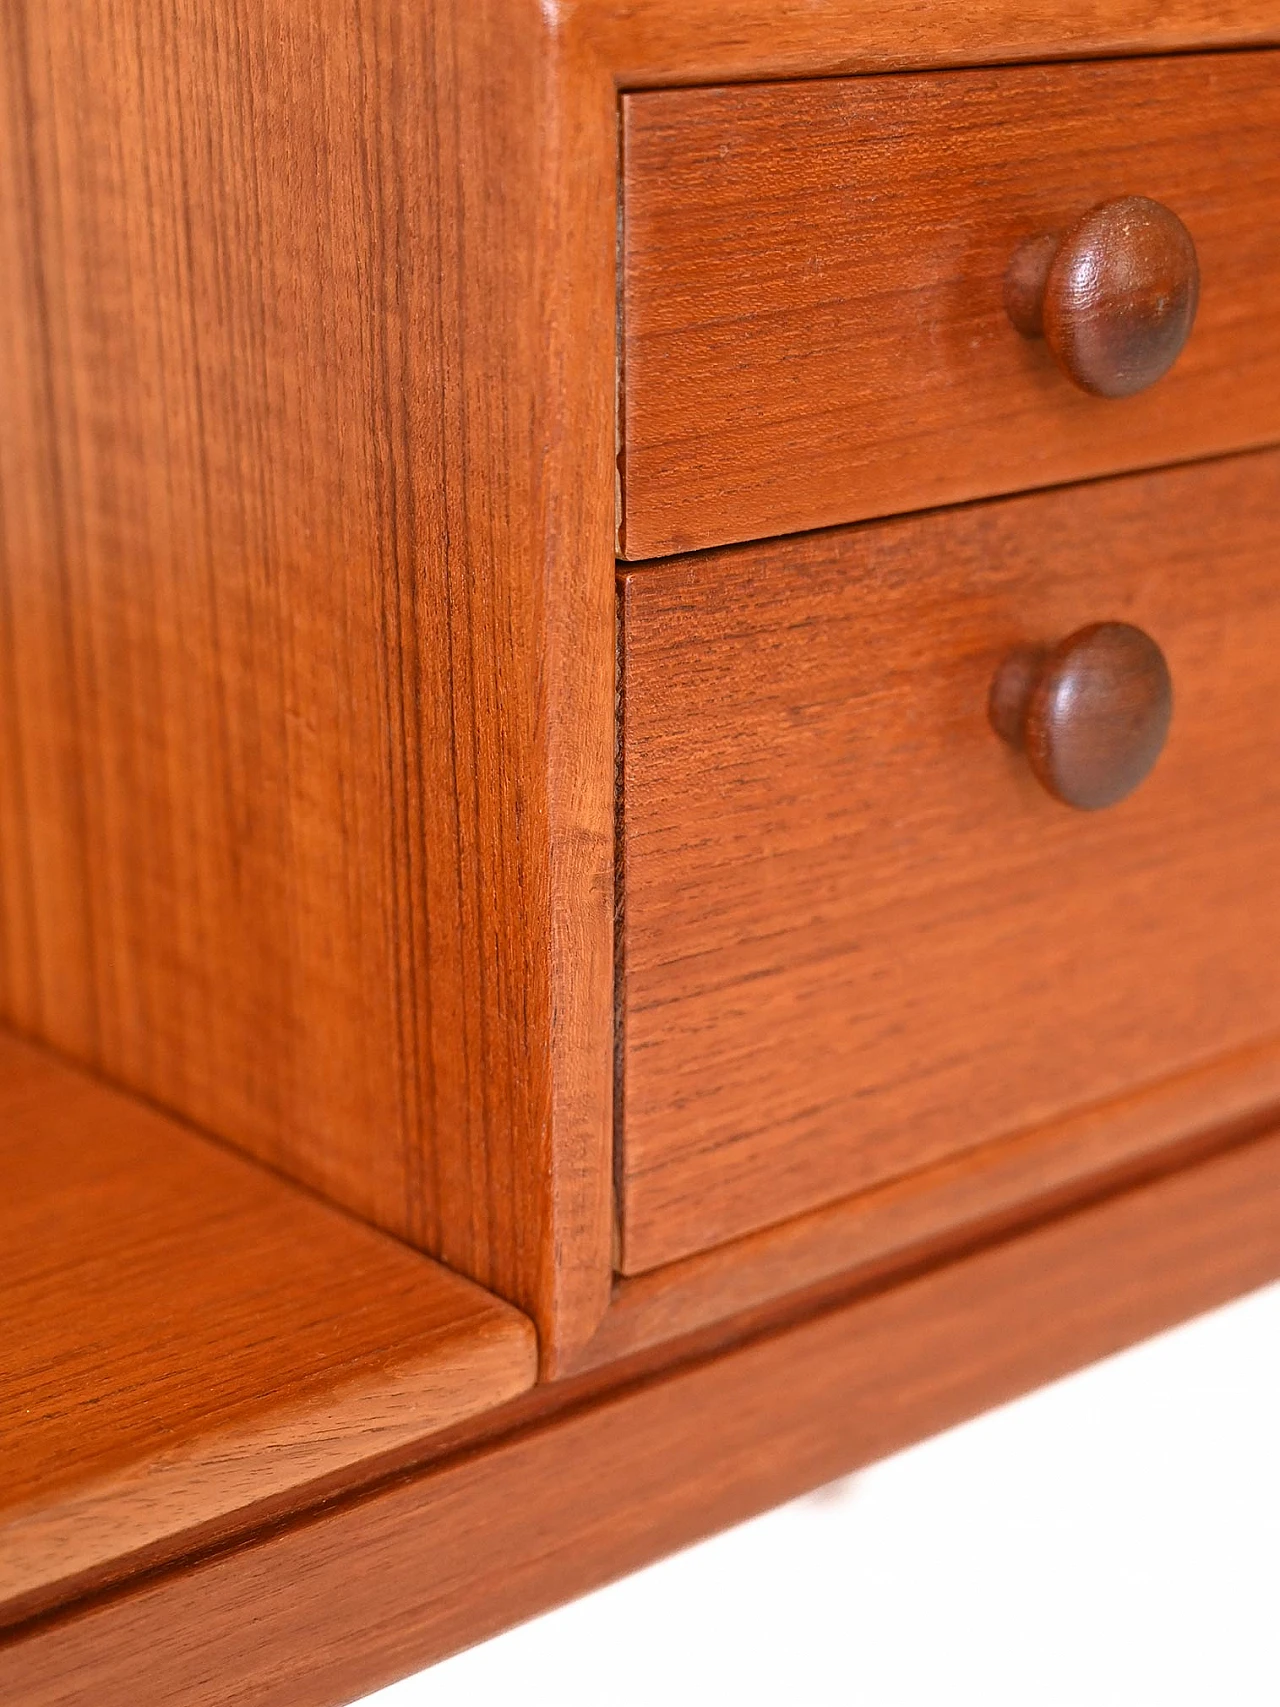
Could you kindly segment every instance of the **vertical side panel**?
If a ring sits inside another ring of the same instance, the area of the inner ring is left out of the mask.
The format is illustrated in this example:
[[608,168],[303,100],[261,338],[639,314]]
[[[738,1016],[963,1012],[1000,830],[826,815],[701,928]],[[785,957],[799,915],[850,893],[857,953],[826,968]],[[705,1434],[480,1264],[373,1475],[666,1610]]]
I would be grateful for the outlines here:
[[612,100],[601,77],[570,74],[536,9],[507,0],[464,7],[270,0],[16,0],[3,14],[0,347],[9,377],[0,428],[0,1008],[13,1023],[290,1172],[530,1309],[550,1344],[587,1334],[608,1292],[608,728],[612,690],[610,422],[601,418],[612,357]]

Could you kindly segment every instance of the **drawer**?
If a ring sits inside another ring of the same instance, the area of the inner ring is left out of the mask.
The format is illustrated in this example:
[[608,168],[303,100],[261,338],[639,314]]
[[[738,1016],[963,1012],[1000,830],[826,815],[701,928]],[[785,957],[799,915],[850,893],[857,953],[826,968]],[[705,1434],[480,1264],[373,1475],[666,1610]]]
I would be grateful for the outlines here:
[[[635,559],[840,523],[1275,442],[1280,421],[1280,53],[1249,53],[649,92],[624,97],[620,537],[624,556]],[[1016,332],[1005,309],[1004,282],[1012,254],[1035,236],[1069,231],[1097,203],[1137,195],[1159,201],[1187,227],[1199,258],[1199,308],[1189,340],[1171,372],[1132,397],[1099,397],[1077,388],[1043,342]]]
[[[1261,453],[623,571],[618,1190],[626,1272],[639,1272],[1001,1137],[1025,1132],[1280,1031],[1280,452]],[[1175,707],[1165,750],[1146,781],[1118,805],[1082,812],[1060,805],[989,725],[989,685],[1006,657],[1108,619],[1137,625],[1160,644],[1171,672]]]

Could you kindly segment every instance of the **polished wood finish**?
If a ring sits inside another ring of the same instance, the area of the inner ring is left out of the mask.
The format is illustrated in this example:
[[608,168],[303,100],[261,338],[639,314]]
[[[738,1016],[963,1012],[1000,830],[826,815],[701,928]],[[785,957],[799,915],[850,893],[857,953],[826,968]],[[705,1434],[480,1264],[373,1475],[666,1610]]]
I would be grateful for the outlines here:
[[[1264,212],[1280,199],[1280,78],[1271,55],[1255,53],[637,93],[623,101],[621,550],[633,560],[1266,443],[1280,437],[1280,231]],[[1005,312],[1004,279],[1011,255],[1023,243],[1137,187],[1173,210],[1194,234],[1203,282],[1197,325],[1177,366],[1149,393],[1106,403],[1067,384],[1045,345],[1019,336]]]
[[[539,1318],[547,1373],[643,1344],[655,1359],[695,1354],[655,1344],[753,1307],[813,1309],[801,1293],[856,1224],[852,1253],[918,1250],[909,1207],[868,1192],[740,1245],[698,1258],[610,1290],[609,1194],[614,686],[614,324],[618,90],[1271,43],[1280,33],[1272,0],[1122,0],[1085,10],[1061,0],[863,4],[861,0],[383,0],[363,8],[151,0],[20,0],[0,12],[0,359],[7,380],[0,438],[0,1007],[521,1301]],[[377,1497],[333,1499],[301,1526],[266,1498],[258,1540],[13,1631],[0,1659],[5,1700],[336,1700],[989,1400],[1273,1273],[1274,1157],[1259,1151],[1258,1173],[1203,1176],[1124,1223],[1089,1221],[1068,1264],[1036,1241],[961,1297],[944,1286],[873,1318],[844,1312],[747,1352],[587,1405],[581,1381],[633,1380],[636,1366],[543,1388],[475,1424],[465,1455],[423,1478],[401,1470]],[[1237,1057],[1173,1109],[1125,1101],[1133,1152],[1271,1095]],[[970,1229],[1039,1178],[1023,1133],[953,1191]],[[1079,1117],[1035,1137],[1072,1191],[1082,1169]],[[523,1418],[520,1435],[476,1453],[504,1416]],[[1065,219],[1057,204],[1010,239]]]
[[1089,210],[1066,231],[1029,238],[1015,253],[1005,280],[1005,307],[1014,326],[1027,337],[1043,337],[1060,368],[1081,389],[1103,397],[1129,397],[1161,379],[1182,352],[1194,323],[1199,297],[1199,267],[1194,240],[1178,216],[1150,198],[1129,195]]
[[[623,644],[620,1204],[623,1272],[644,1271],[997,1138],[1054,1120],[1280,1031],[1280,910],[1260,905],[1280,856],[1280,782],[1258,758],[1280,740],[1280,453],[1262,454],[631,570],[622,575]],[[1065,813],[988,727],[988,684],[1009,651],[1070,632],[1102,611],[1158,635],[1179,690],[1179,708],[1161,764],[1131,800],[1105,813]]]
[[993,680],[988,710],[994,729],[1010,746],[1026,754],[1034,774],[1054,799],[1078,809],[1095,810],[1118,804],[1147,778],[1164,748],[1173,714],[1173,687],[1166,659],[1155,640],[1128,623],[1106,622],[1087,625],[1049,649],[1019,648],[1002,662]]
[[0,1625],[221,1536],[314,1500],[319,1486],[331,1492],[369,1461],[493,1407],[530,1387],[536,1375],[536,1344],[529,1321],[479,1288],[166,1118],[0,1032],[0,1321]]
[[490,0],[292,14],[249,0],[234,32],[211,0],[21,4],[0,11],[0,358],[8,381],[0,424],[0,917],[0,1008],[23,1025],[231,1137],[520,1302],[538,1319],[547,1370],[591,1341],[610,1296],[614,433],[617,90],[676,83],[843,74],[1270,43],[1280,36],[1271,0],[1129,0],[1084,12],[1062,0],[932,5],[700,0]]
[[218,1707],[237,1699],[263,1707],[331,1707],[746,1517],[1280,1275],[1280,1140],[1271,1138],[706,1361],[630,1387],[362,1498],[264,1535],[253,1545],[160,1576],[130,1593],[19,1633],[0,1652],[0,1693],[25,1707],[134,1707],[139,1700],[162,1700],[170,1707]]
[[[585,77],[595,71],[623,89],[726,81],[810,77],[959,65],[1163,53],[1277,44],[1280,28],[1271,0],[1166,0],[1156,15],[1145,0],[1108,0],[1087,10],[1069,0],[992,0],[977,9],[965,0],[935,0],[925,12],[912,0],[888,0],[870,10],[862,0],[684,0],[546,0],[541,9]],[[523,0],[513,0],[517,17]]]
[[765,1322],[811,1309],[840,1292],[969,1246],[1001,1230],[1024,1226],[1178,1165],[1228,1138],[1273,1125],[1280,1110],[1280,1042],[1271,1040],[1110,1102],[1090,1106],[1066,1118],[1001,1139],[648,1273],[621,1279],[598,1332],[576,1358],[577,1369],[603,1369],[616,1361],[654,1356],[680,1342],[711,1346],[721,1342],[744,1317]]
[[532,1310],[549,1356],[591,1334],[608,1299],[612,880],[612,206],[616,140],[612,86],[562,71],[548,20],[506,0],[300,9],[247,0],[231,30],[220,0],[14,0],[0,18],[0,1011],[10,1022],[251,1151]]

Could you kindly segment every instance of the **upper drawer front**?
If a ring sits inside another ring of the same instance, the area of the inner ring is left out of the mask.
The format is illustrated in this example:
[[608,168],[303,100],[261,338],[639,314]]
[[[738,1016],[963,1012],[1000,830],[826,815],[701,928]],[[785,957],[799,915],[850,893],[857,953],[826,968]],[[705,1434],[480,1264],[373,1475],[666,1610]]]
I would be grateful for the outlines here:
[[[1280,52],[1254,53],[641,93],[624,98],[622,551],[632,559],[773,535],[1275,441],[1280,429]],[[1098,202],[1137,194],[1165,203],[1189,228],[1199,254],[1202,293],[1195,328],[1175,368],[1149,390],[1119,401],[1077,391],[1041,344],[1014,331],[1003,304],[1004,275],[1013,252],[1032,235],[1061,230]]]
[[[620,1177],[624,1267],[642,1270],[1099,1101],[1280,1030],[1280,452],[1269,452],[634,569],[623,575],[622,1098]],[[1088,813],[1058,805],[988,727],[988,687],[1003,658],[1109,618],[1137,624],[1164,648],[1176,705],[1167,746],[1152,775],[1123,803]]]

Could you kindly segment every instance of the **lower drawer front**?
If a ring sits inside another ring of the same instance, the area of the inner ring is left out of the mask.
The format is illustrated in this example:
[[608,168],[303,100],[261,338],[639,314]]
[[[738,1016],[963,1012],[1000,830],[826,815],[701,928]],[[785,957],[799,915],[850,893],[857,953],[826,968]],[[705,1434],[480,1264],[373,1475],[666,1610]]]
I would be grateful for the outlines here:
[[[639,1272],[1149,1082],[1280,1029],[1280,453],[1265,454],[637,568],[622,574],[623,717],[619,1172],[623,1270]],[[1110,618],[1139,625],[1161,645],[1173,675],[1175,708],[1167,746],[1154,771],[1128,800],[1100,812],[1074,811],[1054,801],[988,723],[989,682],[1005,656]]]

